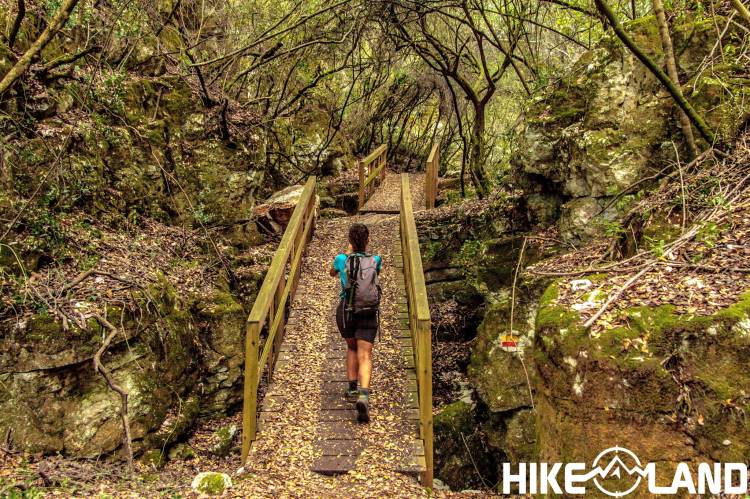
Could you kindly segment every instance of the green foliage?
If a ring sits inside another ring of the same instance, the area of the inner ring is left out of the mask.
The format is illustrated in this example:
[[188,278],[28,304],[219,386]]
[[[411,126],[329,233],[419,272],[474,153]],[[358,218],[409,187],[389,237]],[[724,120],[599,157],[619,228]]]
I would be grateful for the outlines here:
[[702,223],[696,235],[696,239],[710,248],[714,247],[718,238],[725,229],[712,221]]
[[455,258],[456,262],[463,267],[474,267],[481,259],[487,249],[486,245],[483,241],[476,239],[469,239],[464,242]]
[[648,246],[649,251],[657,258],[661,260],[665,260],[666,247],[668,243],[665,239],[661,238],[657,239],[649,236],[644,236]]
[[622,225],[620,221],[615,220],[615,221],[602,221],[602,227],[604,235],[608,238],[617,238],[625,233],[625,229]]

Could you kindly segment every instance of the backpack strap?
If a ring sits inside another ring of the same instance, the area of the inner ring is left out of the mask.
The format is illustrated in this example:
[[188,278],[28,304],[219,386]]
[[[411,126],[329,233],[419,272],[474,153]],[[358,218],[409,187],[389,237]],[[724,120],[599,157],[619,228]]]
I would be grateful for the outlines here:
[[347,255],[347,261],[349,264],[349,269],[347,275],[347,286],[349,290],[347,298],[349,306],[353,305],[356,291],[356,281],[360,268],[359,254],[355,254]]

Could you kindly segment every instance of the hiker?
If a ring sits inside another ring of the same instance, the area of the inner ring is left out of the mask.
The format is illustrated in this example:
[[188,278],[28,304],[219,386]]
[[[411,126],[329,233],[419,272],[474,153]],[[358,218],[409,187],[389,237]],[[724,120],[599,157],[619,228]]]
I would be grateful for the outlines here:
[[366,253],[370,231],[364,224],[356,223],[351,225],[348,236],[349,244],[348,252],[339,254],[334,259],[330,272],[331,276],[339,275],[341,283],[340,301],[336,311],[336,320],[339,331],[347,344],[346,365],[348,384],[345,394],[348,401],[356,403],[358,422],[369,422],[369,387],[372,368],[372,349],[379,326],[379,305],[381,292],[378,277],[382,264],[381,256]]

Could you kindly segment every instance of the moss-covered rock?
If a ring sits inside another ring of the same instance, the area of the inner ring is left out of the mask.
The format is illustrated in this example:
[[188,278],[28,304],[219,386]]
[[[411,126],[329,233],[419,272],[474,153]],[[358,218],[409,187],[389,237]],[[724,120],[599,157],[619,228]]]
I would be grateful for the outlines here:
[[184,443],[180,443],[171,447],[168,453],[169,460],[174,461],[176,460],[181,461],[193,459],[197,456],[194,450],[189,444]]
[[223,494],[225,491],[233,486],[231,479],[228,474],[215,472],[200,472],[194,479],[191,484],[192,488],[198,492],[211,496],[215,496]]
[[238,433],[239,430],[236,424],[231,424],[222,427],[215,431],[212,437],[212,444],[210,448],[210,452],[220,457],[226,457],[230,452],[233,446],[234,440]]
[[644,460],[669,462],[707,460],[742,462],[750,460],[750,425],[742,416],[750,400],[750,376],[744,366],[750,352],[750,338],[739,331],[750,314],[750,294],[745,294],[738,303],[709,316],[676,315],[671,306],[631,308],[622,313],[628,317],[628,327],[618,327],[597,335],[591,335],[581,327],[578,313],[554,303],[555,289],[553,284],[537,314],[534,364],[540,375],[535,378],[538,440],[540,459],[570,461],[591,459],[600,451],[615,442],[636,452]]
[[[244,308],[224,289],[217,288],[211,300],[192,303],[199,298],[179,295],[165,277],[159,273],[157,280],[142,293],[140,307],[134,312],[111,307],[106,311],[109,317],[121,317],[119,325],[124,333],[113,340],[103,361],[116,383],[128,392],[131,433],[136,451],[165,448],[189,429],[201,410],[208,414],[217,409],[222,414],[241,398],[241,367],[243,355]],[[64,454],[81,457],[93,457],[116,450],[121,446],[123,429],[120,417],[120,398],[91,367],[91,359],[101,343],[103,330],[95,319],[90,318],[85,331],[71,325],[66,331],[56,318],[43,311],[15,325],[14,335],[3,335],[0,341],[0,432],[12,432],[14,445],[27,451]],[[201,344],[201,333],[206,335],[209,354],[201,355],[197,349]],[[200,381],[203,386],[202,399],[191,395]],[[86,304],[82,302],[77,308],[85,312]]]
[[[494,460],[489,454],[477,429],[475,418],[475,407],[471,404],[462,401],[458,401],[444,407],[434,418],[435,450],[435,474],[445,483],[455,490],[459,490],[476,486],[480,486],[484,477],[492,476],[496,473]],[[478,471],[474,463],[479,467]]]
[[[601,213],[612,197],[628,187],[652,168],[660,168],[665,161],[675,159],[670,141],[681,136],[674,103],[653,75],[612,35],[607,35],[591,50],[586,52],[551,86],[527,104],[525,127],[512,162],[516,178],[527,193],[530,222],[548,222],[562,205],[560,222],[563,236],[569,239],[586,238],[592,236],[592,217],[598,214],[603,221],[616,215],[616,209]],[[727,25],[724,18],[691,19],[673,27],[675,50],[679,57],[679,67],[693,79],[683,83],[684,92],[697,111],[724,140],[730,141],[750,115],[750,106],[746,97],[750,91],[741,76],[736,44],[741,38],[731,26],[724,34],[720,45],[726,47],[725,63],[713,67],[711,72],[700,71],[699,67],[716,44],[716,25]],[[639,47],[661,64],[663,56],[657,27],[652,15],[630,23],[627,28]]]

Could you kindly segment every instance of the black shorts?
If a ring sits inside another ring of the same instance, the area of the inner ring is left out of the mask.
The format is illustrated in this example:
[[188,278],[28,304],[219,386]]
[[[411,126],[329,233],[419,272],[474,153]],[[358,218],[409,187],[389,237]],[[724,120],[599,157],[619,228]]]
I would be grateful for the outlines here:
[[342,298],[336,310],[336,320],[339,331],[344,339],[355,338],[374,343],[378,330],[378,314],[375,312],[371,314],[357,316],[345,322],[344,311],[344,301]]

